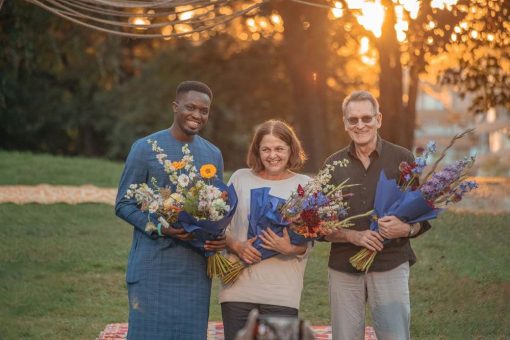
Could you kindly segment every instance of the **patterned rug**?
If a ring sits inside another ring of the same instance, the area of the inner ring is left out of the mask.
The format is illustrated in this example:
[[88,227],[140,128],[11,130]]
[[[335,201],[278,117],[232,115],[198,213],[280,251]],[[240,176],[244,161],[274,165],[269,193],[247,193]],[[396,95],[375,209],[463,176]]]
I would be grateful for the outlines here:
[[[127,323],[116,323],[112,324],[108,324],[105,328],[100,334],[97,340],[125,339],[126,337],[128,326],[127,328]],[[222,322],[209,322],[208,331],[208,336],[207,340],[224,340],[223,331],[223,326]],[[315,333],[316,339],[321,340],[332,339],[330,326],[313,326],[312,328]],[[375,333],[372,327],[366,327],[365,332],[365,340],[377,340]]]

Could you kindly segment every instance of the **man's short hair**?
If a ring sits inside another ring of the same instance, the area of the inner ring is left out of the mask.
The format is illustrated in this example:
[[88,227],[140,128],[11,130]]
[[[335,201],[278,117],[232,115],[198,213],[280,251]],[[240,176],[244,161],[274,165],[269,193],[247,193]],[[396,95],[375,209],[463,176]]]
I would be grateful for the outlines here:
[[202,82],[198,81],[188,80],[190,81],[184,81],[180,83],[177,87],[176,92],[176,98],[178,98],[180,94],[183,94],[192,91],[203,93],[209,96],[209,97],[212,102],[213,96],[212,91],[209,87],[209,86]]
[[368,101],[372,104],[373,110],[373,114],[375,115],[380,112],[379,111],[379,104],[377,100],[375,98],[370,92],[362,90],[358,91],[355,91],[345,98],[343,102],[342,107],[343,116],[345,117],[347,113],[347,108],[349,103],[353,102]]

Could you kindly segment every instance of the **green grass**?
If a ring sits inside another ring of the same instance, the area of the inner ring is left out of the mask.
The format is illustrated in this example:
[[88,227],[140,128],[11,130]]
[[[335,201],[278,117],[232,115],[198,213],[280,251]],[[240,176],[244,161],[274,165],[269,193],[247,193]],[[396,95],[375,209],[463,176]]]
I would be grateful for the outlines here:
[[93,339],[104,328],[105,324],[127,320],[127,305],[124,279],[126,262],[131,236],[130,228],[114,216],[112,207],[98,204],[86,204],[77,206],[61,205],[32,205],[18,206],[4,203],[0,208],[0,215],[2,222],[2,240],[0,244],[0,324],[0,338],[5,339],[31,338],[36,339]]
[[101,187],[117,187],[123,167],[123,163],[97,159],[92,159],[76,157],[66,157],[43,154],[34,154],[26,152],[9,152],[0,150],[0,185],[32,185],[44,183],[55,185],[77,185],[92,184]]
[[[131,240],[131,227],[114,216],[112,207],[96,204],[70,205],[25,205],[1,204],[0,209],[2,238],[0,248],[0,339],[30,338],[35,339],[91,339],[98,335],[107,323],[126,322],[128,309],[124,277],[126,260]],[[508,300],[510,276],[508,247],[510,216],[471,215],[446,213],[435,223],[433,229],[413,243],[420,261],[411,270],[412,328],[413,339],[464,339],[476,337],[488,339],[510,337]],[[327,267],[328,245],[320,242],[314,249],[307,267],[300,315],[314,324],[329,324],[329,309],[327,291]],[[217,282],[215,282],[211,304],[211,320],[221,320],[221,314],[217,299]]]
[[[107,323],[126,322],[128,309],[124,276],[131,239],[131,227],[114,216],[112,207],[98,204],[66,205],[26,205],[0,204],[0,214],[2,237],[0,243],[0,339],[94,339]],[[445,213],[434,224],[433,229],[412,243],[420,261],[411,269],[412,339],[497,339],[510,337],[510,253],[507,248],[510,232],[510,215],[482,215]],[[29,185],[42,183],[68,185],[92,184],[103,187],[117,187],[123,164],[109,161],[0,151],[0,185],[24,184]],[[327,282],[327,259],[330,245],[318,242],[307,265],[300,314],[315,325],[329,324],[329,308]],[[210,313],[210,320],[222,320],[217,298],[218,282],[214,282]]]
[[[27,152],[10,152],[0,150],[0,185],[34,185],[42,183],[56,185],[80,185],[91,184],[100,187],[117,187],[123,168],[123,163],[110,161],[102,159],[93,159],[78,157],[70,157],[56,156],[44,154],[34,154]],[[232,173],[231,171],[225,171],[225,181],[229,178]]]
[[463,339],[476,337],[487,338],[506,338],[510,336],[510,268],[510,253],[508,249],[508,242],[510,234],[510,215],[494,216],[490,215],[455,214],[447,213],[434,223],[434,228],[413,243],[419,258],[411,273],[412,305],[413,314],[412,333],[417,338],[428,338]]

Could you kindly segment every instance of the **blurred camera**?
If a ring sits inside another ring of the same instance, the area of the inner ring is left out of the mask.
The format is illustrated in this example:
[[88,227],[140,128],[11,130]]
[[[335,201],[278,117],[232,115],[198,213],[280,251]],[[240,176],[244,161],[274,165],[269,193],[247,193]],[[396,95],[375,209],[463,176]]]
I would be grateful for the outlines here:
[[297,317],[273,315],[259,315],[257,319],[257,324],[254,331],[254,339],[261,340],[302,340],[301,331],[301,320]]

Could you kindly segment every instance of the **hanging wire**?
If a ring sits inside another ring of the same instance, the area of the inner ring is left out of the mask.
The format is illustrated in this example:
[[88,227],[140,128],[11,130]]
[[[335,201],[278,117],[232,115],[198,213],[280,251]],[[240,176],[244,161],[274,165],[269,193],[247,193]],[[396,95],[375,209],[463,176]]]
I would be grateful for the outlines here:
[[326,4],[322,4],[310,1],[302,0],[289,0],[300,4],[301,4],[305,5],[327,9],[336,9],[336,7]]
[[[245,0],[219,0],[215,1],[203,0],[147,0],[143,1],[113,0],[26,0],[26,1],[67,20],[86,27],[107,33],[132,38],[174,38],[191,35],[195,33],[210,30],[247,14],[252,15],[268,0],[254,0],[247,4]],[[0,9],[4,1],[0,0]],[[228,11],[223,10],[228,7]]]

